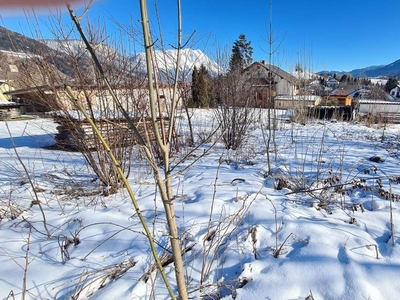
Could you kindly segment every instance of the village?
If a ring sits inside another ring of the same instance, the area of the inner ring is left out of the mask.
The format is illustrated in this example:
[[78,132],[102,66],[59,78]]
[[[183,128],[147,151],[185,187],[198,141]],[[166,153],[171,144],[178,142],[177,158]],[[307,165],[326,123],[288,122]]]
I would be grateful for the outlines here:
[[[276,66],[268,64],[264,61],[254,62],[242,71],[242,85],[251,86],[251,95],[245,96],[252,98],[248,105],[255,108],[273,108],[277,110],[288,110],[295,113],[307,111],[308,117],[329,118],[341,118],[345,120],[359,120],[371,117],[371,122],[380,122],[384,121],[394,123],[400,122],[400,85],[398,84],[388,91],[384,89],[389,78],[368,78],[356,79],[349,77],[345,74],[337,76],[321,75],[305,71],[298,65],[295,71],[288,72]],[[74,108],[62,84],[49,84],[48,80],[27,80],[24,76],[24,72],[20,72],[18,66],[13,64],[7,64],[1,68],[0,81],[0,120],[14,119],[26,114],[45,114],[55,110],[70,110]],[[72,86],[78,97],[86,106],[89,102],[91,109],[99,111],[104,109],[113,110],[112,100],[107,90],[94,84]],[[143,86],[135,86],[123,84],[115,87],[115,91],[124,106],[132,106],[137,115],[147,110],[148,92],[143,82]],[[161,88],[162,92],[161,99],[165,110],[172,100],[172,85],[164,84]],[[186,82],[177,102],[180,109],[183,105],[182,94],[190,95],[190,82]],[[340,112],[338,115],[333,116],[334,112]]]

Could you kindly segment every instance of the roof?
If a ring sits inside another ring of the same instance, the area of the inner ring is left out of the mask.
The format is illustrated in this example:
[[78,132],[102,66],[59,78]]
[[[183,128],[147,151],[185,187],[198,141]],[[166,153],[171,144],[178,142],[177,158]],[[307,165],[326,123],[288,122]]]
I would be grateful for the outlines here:
[[12,102],[0,101],[0,108],[6,108],[4,107],[11,108],[17,108],[23,106],[23,104],[15,103],[17,102]]
[[2,94],[13,96],[28,94],[33,92],[44,91],[45,93],[47,92],[51,92],[51,88],[47,85],[42,85],[44,86],[31,87],[15,90],[5,92]]
[[360,89],[357,87],[346,86],[344,87],[340,87],[336,89],[332,92],[330,96],[348,96],[352,94],[357,92]]
[[339,83],[339,81],[335,78],[331,78],[326,82],[332,82]]
[[400,101],[386,101],[382,100],[366,99],[361,99],[357,101],[361,104],[371,104],[388,105],[400,105]]
[[264,63],[258,62],[254,62],[243,70],[243,72],[244,72],[248,71],[256,66],[260,66],[271,72],[276,75],[286,80],[291,83],[295,84],[297,82],[297,78],[287,72],[276,66]]

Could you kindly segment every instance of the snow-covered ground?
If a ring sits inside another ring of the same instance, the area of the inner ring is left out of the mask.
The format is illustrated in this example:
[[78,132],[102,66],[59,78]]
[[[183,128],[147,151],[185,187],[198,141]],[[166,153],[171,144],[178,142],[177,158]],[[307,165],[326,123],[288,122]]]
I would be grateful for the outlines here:
[[[400,180],[400,125],[366,127],[361,124],[312,121],[306,125],[283,123],[278,125],[275,138],[277,151],[270,152],[272,174],[268,176],[268,165],[263,134],[268,132],[258,123],[252,126],[246,143],[240,151],[228,151],[219,143],[209,152],[204,152],[211,144],[205,144],[173,171],[178,172],[199,158],[197,163],[174,178],[175,206],[183,243],[191,249],[184,256],[190,299],[336,299],[398,299],[400,292],[400,214],[399,210]],[[0,299],[21,299],[26,282],[25,299],[170,299],[161,279],[155,272],[143,279],[153,262],[146,239],[126,191],[105,197],[99,195],[95,176],[80,153],[59,151],[46,148],[54,143],[55,123],[50,119],[35,118],[31,120],[0,122]],[[149,168],[140,160],[132,162],[130,181],[144,215],[148,221],[161,254],[168,255],[168,240],[165,216]],[[199,137],[211,131],[213,113],[210,109],[196,112],[194,122]],[[173,267],[171,263],[165,267],[169,279],[175,288]],[[35,201],[35,191],[41,204]],[[370,161],[374,155],[379,162]],[[23,161],[26,171],[18,159]]]

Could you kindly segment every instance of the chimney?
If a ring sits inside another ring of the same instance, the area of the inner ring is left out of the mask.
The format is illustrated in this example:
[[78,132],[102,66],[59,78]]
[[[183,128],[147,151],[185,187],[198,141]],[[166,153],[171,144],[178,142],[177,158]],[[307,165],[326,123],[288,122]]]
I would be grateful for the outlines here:
[[266,65],[266,60],[261,60],[261,63],[264,65]]

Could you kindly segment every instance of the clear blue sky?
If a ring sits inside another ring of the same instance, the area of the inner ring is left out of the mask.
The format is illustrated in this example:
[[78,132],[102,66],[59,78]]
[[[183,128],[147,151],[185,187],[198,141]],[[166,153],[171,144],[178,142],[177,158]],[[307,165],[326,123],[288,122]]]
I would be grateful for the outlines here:
[[[289,71],[299,62],[311,71],[330,70],[349,70],[374,65],[388,64],[400,58],[400,0],[342,0],[326,1],[272,0],[273,50],[273,63]],[[215,0],[181,0],[184,38],[188,38],[192,32],[197,31],[189,44],[193,48],[201,49],[214,59],[216,51],[229,53],[233,43],[240,33],[244,33],[251,42],[254,50],[253,56],[254,60],[268,60],[269,44],[269,0],[233,0],[229,1]],[[138,9],[139,1],[131,0],[96,0],[88,16],[93,20],[106,22],[110,36],[116,28],[115,20],[124,25],[134,24],[136,29],[130,32],[138,34],[140,14]],[[157,0],[160,20],[166,45],[175,44],[176,34],[176,1],[168,0]],[[27,21],[32,25],[32,10],[17,8],[7,10],[2,8],[2,18],[1,25],[15,31],[30,34],[26,26]],[[39,19],[38,24],[45,38],[51,38],[42,22],[48,23],[49,8],[36,9],[36,15]],[[157,23],[154,17],[154,0],[148,1],[153,31],[157,32]],[[63,23],[71,23],[64,7],[61,7]],[[75,2],[73,6],[79,12],[79,5]],[[139,46],[133,47],[131,43],[129,47],[139,50]]]

